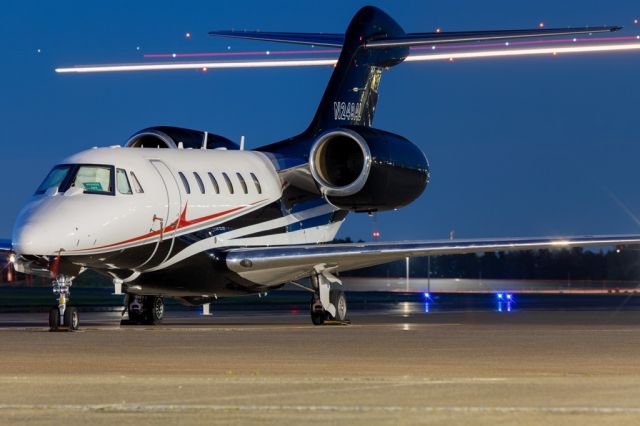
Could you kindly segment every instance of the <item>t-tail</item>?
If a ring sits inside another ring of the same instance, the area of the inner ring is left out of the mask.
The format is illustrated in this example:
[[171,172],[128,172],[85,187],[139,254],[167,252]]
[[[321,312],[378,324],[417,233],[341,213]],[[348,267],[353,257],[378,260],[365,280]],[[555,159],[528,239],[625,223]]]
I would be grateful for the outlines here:
[[372,127],[378,100],[378,92],[383,71],[401,63],[408,57],[412,46],[440,44],[617,31],[620,27],[607,27],[451,32],[407,33],[389,16],[378,8],[367,6],[358,11],[343,34],[324,34],[241,31],[215,31],[211,35],[278,42],[341,48],[340,56],[314,117],[304,133],[257,149],[271,156],[283,182],[290,188],[300,189],[305,196],[323,198],[330,204],[342,210],[358,212],[370,212],[395,209],[409,204],[423,192],[429,180],[429,169],[426,157],[418,145],[401,136]]
[[616,31],[622,28],[614,26],[548,29],[542,28],[518,30],[447,32],[405,33],[398,23],[383,11],[373,6],[366,6],[359,10],[352,19],[344,34],[272,32],[252,31],[212,31],[209,35],[318,46],[341,47],[341,52],[333,73],[314,117],[304,135],[316,135],[330,129],[347,125],[371,127],[374,119],[380,81],[383,70],[402,63],[409,54],[411,46],[451,44],[452,43],[582,34],[587,34]]

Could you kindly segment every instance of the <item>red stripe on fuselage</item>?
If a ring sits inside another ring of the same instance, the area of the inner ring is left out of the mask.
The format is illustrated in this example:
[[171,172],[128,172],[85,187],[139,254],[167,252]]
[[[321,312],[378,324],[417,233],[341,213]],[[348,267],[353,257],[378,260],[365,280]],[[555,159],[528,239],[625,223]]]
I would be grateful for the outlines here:
[[[78,250],[75,250],[76,252],[93,250],[105,248],[111,248],[116,246],[139,241],[152,237],[160,235],[162,231],[164,233],[184,228],[226,215],[237,211],[247,206],[242,206],[192,220],[186,220],[186,211],[187,207],[186,205],[178,220],[164,229],[163,231],[159,230],[153,231],[146,234],[118,242],[101,246]],[[254,205],[264,200],[250,204]]]

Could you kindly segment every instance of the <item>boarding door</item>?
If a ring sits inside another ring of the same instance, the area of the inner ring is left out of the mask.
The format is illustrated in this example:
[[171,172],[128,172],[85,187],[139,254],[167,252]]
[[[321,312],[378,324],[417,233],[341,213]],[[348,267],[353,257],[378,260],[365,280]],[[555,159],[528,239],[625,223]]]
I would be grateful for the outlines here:
[[174,237],[179,220],[182,202],[179,188],[175,177],[166,164],[159,160],[149,160],[161,178],[162,186],[160,190],[165,204],[161,204],[161,213],[155,215],[154,219],[153,229],[159,230],[157,247],[154,253],[144,265],[145,269],[157,266],[168,259],[174,247]]

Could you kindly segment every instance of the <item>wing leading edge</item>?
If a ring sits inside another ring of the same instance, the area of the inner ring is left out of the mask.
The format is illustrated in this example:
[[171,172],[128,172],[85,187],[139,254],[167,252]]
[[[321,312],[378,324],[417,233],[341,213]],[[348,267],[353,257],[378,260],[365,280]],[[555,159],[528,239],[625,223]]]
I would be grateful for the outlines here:
[[0,252],[11,252],[12,250],[12,244],[11,240],[5,239],[0,239]]
[[229,269],[254,282],[266,285],[277,285],[311,275],[315,267],[320,265],[335,271],[346,271],[389,262],[407,257],[418,257],[423,256],[540,249],[640,244],[640,235],[614,235],[612,236],[595,236],[495,239],[422,241],[377,243],[336,244],[233,249],[227,252],[226,262]]

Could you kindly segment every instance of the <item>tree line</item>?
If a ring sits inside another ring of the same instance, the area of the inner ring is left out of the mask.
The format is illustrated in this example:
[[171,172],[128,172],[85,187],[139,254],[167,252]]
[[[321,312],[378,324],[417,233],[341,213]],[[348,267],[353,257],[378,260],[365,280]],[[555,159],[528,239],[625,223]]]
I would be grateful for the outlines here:
[[[580,248],[521,251],[435,256],[410,259],[410,275],[417,278],[430,276],[434,278],[475,278],[498,279],[537,279],[541,280],[554,279],[595,280],[640,280],[640,246],[628,246],[623,248],[611,248],[598,251]],[[406,275],[406,264],[404,260],[343,273],[346,276],[372,277],[402,277]],[[348,237],[344,239],[335,239],[334,243],[349,243],[353,241]]]

